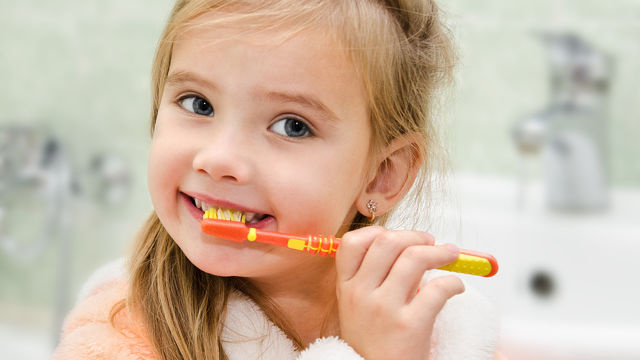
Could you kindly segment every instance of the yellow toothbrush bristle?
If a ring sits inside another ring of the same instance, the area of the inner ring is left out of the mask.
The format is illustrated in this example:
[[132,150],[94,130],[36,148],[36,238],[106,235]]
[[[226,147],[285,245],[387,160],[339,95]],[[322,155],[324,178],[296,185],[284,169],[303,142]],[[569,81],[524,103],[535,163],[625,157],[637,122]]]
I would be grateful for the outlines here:
[[217,214],[215,210],[211,208],[211,209],[206,210],[203,215],[203,218],[206,219],[218,219]]
[[206,210],[203,215],[203,219],[216,219],[232,221],[238,221],[246,224],[246,215],[239,211],[234,211],[229,209],[215,208],[211,208]]

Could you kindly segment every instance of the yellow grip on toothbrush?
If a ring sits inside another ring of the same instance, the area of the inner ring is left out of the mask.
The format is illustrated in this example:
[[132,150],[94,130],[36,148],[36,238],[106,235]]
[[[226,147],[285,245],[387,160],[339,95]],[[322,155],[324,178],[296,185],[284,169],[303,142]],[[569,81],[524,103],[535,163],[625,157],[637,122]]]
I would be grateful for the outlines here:
[[479,276],[490,277],[496,274],[498,270],[498,264],[494,257],[488,254],[481,253],[468,250],[461,249],[457,260],[445,266],[438,268],[438,269],[443,270]]

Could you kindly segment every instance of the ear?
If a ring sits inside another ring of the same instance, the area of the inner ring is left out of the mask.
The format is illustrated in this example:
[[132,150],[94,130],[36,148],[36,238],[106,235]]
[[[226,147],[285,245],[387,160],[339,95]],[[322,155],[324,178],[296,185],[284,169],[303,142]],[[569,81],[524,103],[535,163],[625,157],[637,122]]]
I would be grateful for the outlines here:
[[356,206],[359,212],[367,217],[371,215],[367,207],[367,204],[371,199],[377,203],[376,217],[384,214],[394,207],[406,194],[412,186],[419,170],[422,159],[416,145],[413,135],[406,134],[393,140],[387,147],[374,164],[372,175],[357,200]]

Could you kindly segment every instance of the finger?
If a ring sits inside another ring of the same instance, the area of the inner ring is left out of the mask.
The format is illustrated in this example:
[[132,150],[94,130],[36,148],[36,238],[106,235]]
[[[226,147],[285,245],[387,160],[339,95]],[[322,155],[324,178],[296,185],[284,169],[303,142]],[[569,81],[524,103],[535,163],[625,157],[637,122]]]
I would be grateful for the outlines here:
[[418,318],[421,313],[423,318],[415,319],[418,321],[433,322],[436,316],[442,309],[446,302],[454,296],[465,291],[464,283],[456,275],[448,275],[435,278],[427,282],[426,285],[422,286],[411,302],[408,306],[408,310],[413,312]]
[[434,244],[434,238],[429,234],[423,232],[413,231],[387,231],[378,234],[366,254],[358,271],[354,276],[354,280],[361,281],[366,288],[373,289],[380,286],[388,276],[394,265],[401,255],[408,249],[415,246],[430,245]]
[[448,244],[435,246],[424,245],[412,246],[407,248],[402,252],[393,266],[384,282],[380,287],[385,292],[398,298],[397,301],[410,301],[413,297],[426,271],[446,265],[454,261],[458,258],[458,250],[456,246]]
[[369,226],[345,233],[341,239],[340,246],[336,253],[336,265],[338,281],[344,282],[350,280],[357,272],[361,264],[363,259],[376,235],[386,230],[381,227],[373,226]]

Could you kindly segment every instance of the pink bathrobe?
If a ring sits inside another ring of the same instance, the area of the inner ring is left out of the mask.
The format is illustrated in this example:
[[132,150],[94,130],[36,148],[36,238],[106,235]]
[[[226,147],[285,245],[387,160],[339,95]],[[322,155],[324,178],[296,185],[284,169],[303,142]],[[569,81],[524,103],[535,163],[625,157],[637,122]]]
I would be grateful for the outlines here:
[[[147,360],[156,359],[151,342],[139,314],[133,313],[126,308],[116,315],[114,328],[109,319],[110,311],[114,304],[125,298],[128,289],[121,261],[109,265],[98,271],[86,285],[76,306],[66,319],[60,344],[53,355],[53,360],[74,359],[90,359]],[[292,342],[272,323],[267,319],[257,305],[241,294],[235,294],[230,297],[222,336],[224,350],[230,360],[265,359],[290,360],[363,360],[346,342],[336,337],[321,338],[301,352],[297,352]],[[483,360],[494,359],[498,334],[497,317],[491,307],[483,297],[468,288],[466,292],[451,299],[439,315],[435,326],[431,358],[437,360]]]

